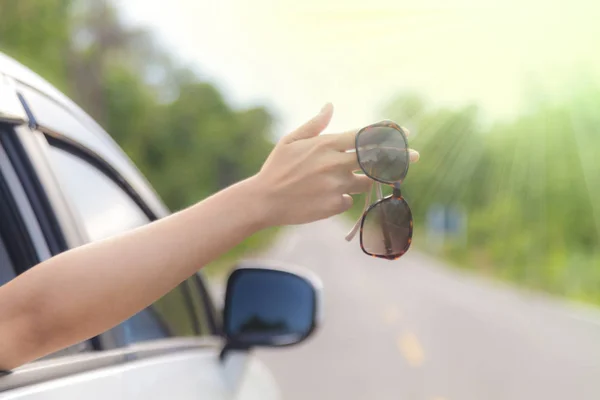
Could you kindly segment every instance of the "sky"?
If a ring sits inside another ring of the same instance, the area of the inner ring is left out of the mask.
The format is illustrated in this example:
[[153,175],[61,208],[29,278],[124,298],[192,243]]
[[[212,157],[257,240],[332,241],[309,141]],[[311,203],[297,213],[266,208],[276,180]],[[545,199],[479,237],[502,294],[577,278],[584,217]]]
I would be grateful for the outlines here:
[[600,6],[593,0],[550,1],[546,0],[506,0],[501,2],[486,0],[367,0],[302,0],[169,0],[114,0],[129,22],[151,28],[171,53],[194,66],[202,77],[215,83],[234,106],[266,105],[277,117],[276,129],[286,133],[318,112],[324,103],[333,102],[336,111],[328,132],[358,128],[386,117],[382,110],[395,96],[413,90],[423,94],[434,104],[457,106],[475,101],[493,118],[507,118],[519,111],[531,85],[543,87],[548,96],[560,96],[567,90],[569,78],[590,70],[594,80],[600,76]]

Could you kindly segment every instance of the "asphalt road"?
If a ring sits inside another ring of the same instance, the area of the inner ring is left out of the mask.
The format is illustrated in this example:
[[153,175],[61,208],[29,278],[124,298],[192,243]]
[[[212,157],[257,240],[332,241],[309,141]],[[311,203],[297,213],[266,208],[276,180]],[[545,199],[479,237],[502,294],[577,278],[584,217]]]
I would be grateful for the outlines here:
[[393,262],[371,258],[361,252],[358,241],[347,243],[344,239],[347,227],[345,220],[334,219],[288,229],[266,257],[307,267],[316,272],[324,281],[325,321],[321,329],[304,344],[284,350],[261,350],[258,354],[271,369],[282,387],[286,399],[463,400],[494,400],[498,399],[525,400],[600,400],[600,314],[595,310],[572,306],[560,301],[518,290],[446,268],[435,260],[412,250],[405,257]]

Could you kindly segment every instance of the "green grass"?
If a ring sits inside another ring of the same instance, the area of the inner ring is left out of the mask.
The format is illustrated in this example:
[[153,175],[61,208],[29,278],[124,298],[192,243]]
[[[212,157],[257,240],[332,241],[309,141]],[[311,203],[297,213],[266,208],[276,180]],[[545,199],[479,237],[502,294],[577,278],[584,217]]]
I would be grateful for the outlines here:
[[[522,287],[587,304],[600,305],[600,254],[561,249],[549,249],[545,252],[539,252],[532,248],[519,251],[517,242],[513,242],[505,238],[501,244],[493,240],[482,245],[469,247],[449,243],[436,255],[444,260],[451,266]],[[426,244],[422,243],[416,246],[419,250],[427,252]],[[502,248],[503,252],[497,251]]]
[[[469,271],[472,273],[525,288],[558,296],[580,303],[600,305],[600,252],[592,253],[562,248],[536,249],[534,245],[517,235],[513,238],[500,238],[492,236],[483,241],[464,245],[448,241],[444,247],[435,252],[427,245],[425,233],[421,225],[416,222],[412,248],[439,258],[452,268]],[[361,214],[364,198],[356,199],[353,208],[344,215],[353,223]]]

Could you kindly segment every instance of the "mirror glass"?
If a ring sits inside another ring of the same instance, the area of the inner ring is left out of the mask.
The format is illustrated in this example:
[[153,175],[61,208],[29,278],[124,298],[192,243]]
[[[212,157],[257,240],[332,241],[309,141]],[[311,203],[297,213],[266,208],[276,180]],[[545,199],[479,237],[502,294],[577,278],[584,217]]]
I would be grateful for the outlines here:
[[315,324],[316,304],[316,294],[313,285],[308,281],[294,274],[282,271],[263,269],[244,269],[237,270],[229,277],[224,314],[224,325],[225,333],[229,340],[240,344],[251,345],[269,345],[273,346],[291,344],[301,341],[311,333]]

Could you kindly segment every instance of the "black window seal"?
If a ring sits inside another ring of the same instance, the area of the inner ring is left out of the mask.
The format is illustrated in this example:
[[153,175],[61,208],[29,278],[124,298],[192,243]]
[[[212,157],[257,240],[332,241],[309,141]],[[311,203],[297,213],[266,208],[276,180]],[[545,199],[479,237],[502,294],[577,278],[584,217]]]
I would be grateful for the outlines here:
[[35,246],[28,233],[26,225],[18,211],[18,207],[2,172],[0,172],[0,238],[5,244],[6,250],[13,266],[15,275],[19,275],[35,265],[39,262]]
[[3,129],[0,132],[0,140],[19,179],[25,193],[35,214],[51,254],[55,255],[65,251],[68,247],[57,219],[52,210],[52,207],[46,193],[24,148],[17,135]]
[[43,133],[49,145],[53,147],[58,148],[74,156],[83,160],[97,169],[112,181],[129,196],[152,222],[158,219],[157,215],[152,211],[134,189],[113,166],[94,151],[76,141],[47,128],[38,126],[37,130]]
[[[18,210],[18,207],[4,176],[0,170],[0,200],[2,204],[0,208],[0,238],[6,245],[6,249],[13,265],[15,275],[18,275],[40,262],[39,261],[35,246],[29,234],[25,223],[21,215]],[[2,136],[7,134],[6,129],[12,129],[0,125],[0,146],[2,146]]]

